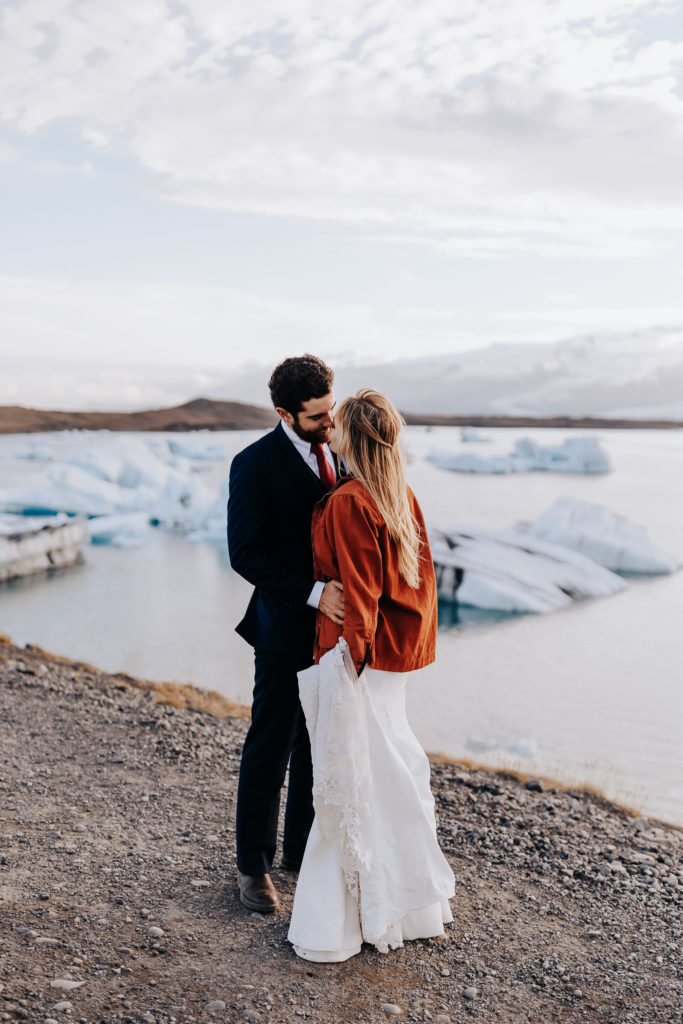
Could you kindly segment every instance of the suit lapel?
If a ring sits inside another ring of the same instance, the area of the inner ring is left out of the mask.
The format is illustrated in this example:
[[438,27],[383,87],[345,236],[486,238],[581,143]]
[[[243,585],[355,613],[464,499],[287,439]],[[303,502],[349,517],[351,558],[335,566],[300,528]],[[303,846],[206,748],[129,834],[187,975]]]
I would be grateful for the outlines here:
[[291,467],[293,477],[314,494],[318,498],[326,493],[326,489],[316,474],[306,463],[284,432],[279,423],[273,432],[279,455],[287,466]]

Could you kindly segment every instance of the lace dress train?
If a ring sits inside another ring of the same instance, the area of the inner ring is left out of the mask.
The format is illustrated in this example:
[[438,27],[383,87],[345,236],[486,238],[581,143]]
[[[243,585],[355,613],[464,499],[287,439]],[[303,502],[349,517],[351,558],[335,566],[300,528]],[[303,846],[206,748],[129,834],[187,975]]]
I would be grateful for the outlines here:
[[408,723],[406,713],[406,674],[366,669],[359,680],[352,668],[341,683],[339,673],[326,696],[324,661],[334,655],[339,668],[339,652],[332,651],[320,661],[321,675],[310,669],[309,690],[300,675],[302,700],[312,740],[315,816],[300,871],[288,937],[299,957],[320,962],[342,962],[360,951],[362,941],[373,943],[381,952],[399,946],[406,940],[438,936],[453,918],[448,901],[454,892],[454,876],[438,845],[428,759]]

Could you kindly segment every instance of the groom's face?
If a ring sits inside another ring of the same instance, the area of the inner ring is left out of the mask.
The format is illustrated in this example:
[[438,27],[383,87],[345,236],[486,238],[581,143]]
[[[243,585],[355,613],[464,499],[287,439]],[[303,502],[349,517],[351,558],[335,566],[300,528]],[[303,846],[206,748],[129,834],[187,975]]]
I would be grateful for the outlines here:
[[283,409],[276,410],[298,436],[309,443],[317,442],[322,443],[328,443],[333,423],[333,412],[336,402],[332,391],[320,398],[314,398],[302,403],[302,409],[295,416]]

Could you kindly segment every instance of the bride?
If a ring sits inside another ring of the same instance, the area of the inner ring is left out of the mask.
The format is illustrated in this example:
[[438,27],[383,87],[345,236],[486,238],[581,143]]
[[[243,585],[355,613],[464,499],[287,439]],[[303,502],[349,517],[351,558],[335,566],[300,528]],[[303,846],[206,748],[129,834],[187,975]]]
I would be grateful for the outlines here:
[[406,718],[406,677],[435,659],[437,608],[435,578],[422,511],[405,480],[400,434],[404,422],[390,401],[379,392],[366,388],[340,406],[329,444],[349,472],[315,510],[312,530],[316,578],[342,580],[345,606],[343,627],[322,615],[318,615],[314,666],[299,675],[301,698],[312,743],[315,817],[300,870],[288,938],[301,958],[321,962],[344,961],[360,951],[363,940],[383,951],[400,946],[404,940],[439,936],[452,918],[448,900],[454,894],[454,876],[438,845],[428,760]]

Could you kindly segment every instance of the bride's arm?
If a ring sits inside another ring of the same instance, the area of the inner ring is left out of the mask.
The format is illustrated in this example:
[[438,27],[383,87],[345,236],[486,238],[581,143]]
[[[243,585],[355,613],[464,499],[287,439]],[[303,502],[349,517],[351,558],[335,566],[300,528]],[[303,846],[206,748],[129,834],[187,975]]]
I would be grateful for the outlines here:
[[335,551],[344,592],[344,616],[343,634],[357,669],[374,660],[374,646],[378,615],[378,603],[383,584],[382,555],[379,540],[379,530],[381,523],[375,510],[354,495],[341,493],[334,495],[329,507],[331,540]]

